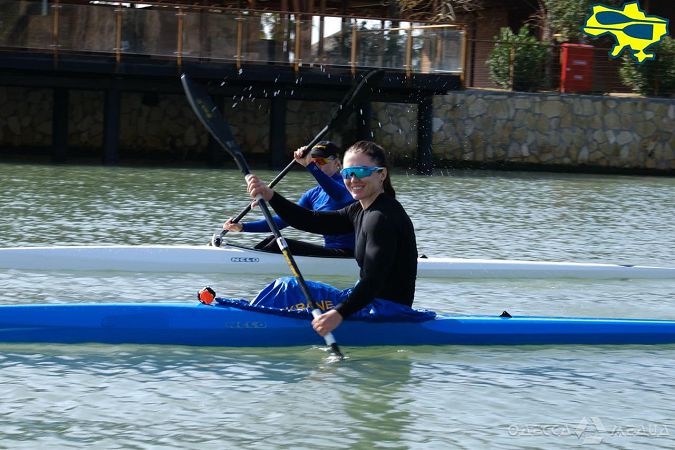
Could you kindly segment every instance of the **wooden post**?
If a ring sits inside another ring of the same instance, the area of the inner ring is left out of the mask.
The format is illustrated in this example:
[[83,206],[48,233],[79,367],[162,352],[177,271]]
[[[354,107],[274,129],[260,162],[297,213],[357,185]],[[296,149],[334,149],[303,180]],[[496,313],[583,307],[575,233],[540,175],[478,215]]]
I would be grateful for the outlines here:
[[302,63],[301,56],[301,45],[302,35],[301,24],[302,18],[301,14],[296,12],[295,17],[296,21],[295,26],[295,44],[294,48],[295,50],[294,65],[294,69],[297,74]]
[[318,46],[318,52],[319,60],[324,63],[326,62],[325,59],[324,36],[325,30],[325,20],[326,0],[321,0],[320,7],[319,37]]
[[357,20],[354,20],[352,27],[351,51],[351,73],[354,78],[356,75],[357,57],[358,59],[357,53],[358,37]]
[[243,49],[243,17],[240,11],[237,18],[237,32],[236,53],[235,57],[236,61],[236,66],[238,70],[241,69],[241,56]]
[[179,69],[182,65],[183,41],[183,37],[184,21],[185,13],[184,15],[182,8],[178,8],[177,17],[178,17],[177,32],[177,50],[176,54],[177,60],[177,65]]
[[55,69],[58,65],[59,53],[60,42],[59,44],[59,13],[60,9],[59,0],[55,0],[53,7],[54,14],[52,20],[52,41],[54,57],[54,65]]
[[[462,64],[462,68],[461,79],[462,87],[466,87],[468,79],[466,75],[469,68],[468,59],[469,61],[468,42],[468,30],[465,28],[463,28],[462,37],[463,40],[462,45],[462,51],[460,60]],[[473,70],[471,70],[471,80],[473,80]],[[471,81],[471,85],[474,83]]]
[[115,18],[115,59],[117,64],[119,64],[121,60],[121,51],[122,21],[122,17],[123,11],[121,8],[117,8],[114,10]]
[[412,59],[413,37],[413,26],[411,21],[410,23],[408,33],[407,43],[406,48],[406,60],[405,64],[406,70],[406,77],[410,78],[412,74]]
[[288,21],[289,17],[287,13],[288,13],[288,0],[281,0],[280,5],[281,15],[280,17],[281,21],[280,25],[281,29],[282,41],[283,41],[281,45],[282,49],[282,62],[289,63],[289,41],[290,33]]

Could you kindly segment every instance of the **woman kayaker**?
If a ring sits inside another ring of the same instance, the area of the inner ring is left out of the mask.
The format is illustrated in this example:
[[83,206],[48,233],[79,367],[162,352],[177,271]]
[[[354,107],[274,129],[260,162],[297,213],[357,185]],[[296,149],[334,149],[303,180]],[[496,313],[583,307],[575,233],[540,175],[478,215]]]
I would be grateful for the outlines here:
[[[298,202],[301,207],[316,211],[333,211],[344,207],[354,202],[354,200],[342,181],[340,174],[339,147],[330,141],[321,141],[315,145],[305,157],[301,156],[305,148],[298,149],[294,154],[295,160],[309,171],[317,181],[319,185],[304,193]],[[307,256],[326,256],[353,257],[355,239],[353,231],[341,234],[319,233],[324,235],[324,246],[291,239],[286,239],[292,254]],[[224,230],[239,232],[271,232],[269,226],[264,219],[245,223],[233,223],[231,217],[223,225]],[[273,235],[257,244],[254,248],[277,253],[281,253]],[[285,228],[289,225],[277,215],[273,217],[279,229]]]
[[315,233],[356,233],[355,257],[360,268],[360,279],[345,301],[313,320],[313,327],[322,336],[333,330],[347,317],[366,306],[377,298],[409,306],[413,304],[417,266],[417,253],[415,233],[412,222],[403,207],[395,198],[395,192],[391,184],[390,171],[383,148],[371,141],[358,141],[345,152],[341,174],[346,187],[357,202],[336,211],[312,211],[291,202],[271,189],[253,174],[247,178],[248,191],[253,198],[259,195],[271,205],[283,220],[296,228]]

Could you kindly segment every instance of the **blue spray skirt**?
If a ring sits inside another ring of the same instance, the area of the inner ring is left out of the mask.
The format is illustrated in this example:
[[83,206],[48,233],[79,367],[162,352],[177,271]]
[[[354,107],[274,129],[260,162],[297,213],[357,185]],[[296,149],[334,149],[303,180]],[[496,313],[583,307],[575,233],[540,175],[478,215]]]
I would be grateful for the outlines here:
[[[269,347],[323,345],[323,340],[311,328],[309,318],[304,317],[302,313],[282,315],[215,304],[209,305],[186,303],[113,303],[105,304],[0,305],[0,343],[92,343],[115,344],[151,344],[240,347]],[[389,322],[362,320],[347,320],[333,333],[341,346],[406,345],[490,345],[607,344],[660,344],[675,343],[675,321],[660,320],[591,318],[468,316],[437,314],[434,319],[414,322]]]

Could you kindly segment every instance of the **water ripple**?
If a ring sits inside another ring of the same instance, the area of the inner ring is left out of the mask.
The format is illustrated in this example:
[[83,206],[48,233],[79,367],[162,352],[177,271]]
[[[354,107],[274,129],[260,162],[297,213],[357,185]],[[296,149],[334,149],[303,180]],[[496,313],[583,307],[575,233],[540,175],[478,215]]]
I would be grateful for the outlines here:
[[[672,404],[673,346],[580,347],[460,347],[346,348],[348,360],[335,364],[322,348],[243,349],[133,346],[0,345],[0,447],[16,449],[52,448],[195,449],[317,449],[558,448],[583,445],[586,439],[601,438],[603,448],[672,448],[675,409]],[[457,171],[427,178],[395,173],[394,184],[416,227],[420,251],[428,255],[672,265],[675,180],[668,178],[622,177]],[[2,164],[0,170],[0,246],[71,244],[204,244],[227,217],[237,214],[247,203],[241,174],[232,170],[115,168]],[[675,282],[539,280],[419,280],[415,299],[418,306],[455,313],[551,315],[675,318]],[[237,277],[217,274],[73,273],[2,270],[0,274],[0,304],[193,300],[198,289],[211,284],[222,295],[251,297],[270,280],[264,276]],[[302,171],[292,172],[279,186],[283,194],[295,199],[313,183]],[[261,236],[238,234],[237,242],[255,243]],[[353,281],[329,277],[325,280],[346,288]],[[287,236],[306,238],[301,232],[288,230]],[[275,174],[262,170],[261,175],[270,180]]]

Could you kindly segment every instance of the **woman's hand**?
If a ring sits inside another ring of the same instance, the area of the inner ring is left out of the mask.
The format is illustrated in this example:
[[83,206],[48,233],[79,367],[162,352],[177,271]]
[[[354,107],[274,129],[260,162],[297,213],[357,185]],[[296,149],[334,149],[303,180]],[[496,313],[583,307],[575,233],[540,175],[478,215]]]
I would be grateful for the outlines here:
[[343,318],[339,312],[335,310],[329,310],[328,312],[321,314],[318,318],[313,319],[312,324],[313,328],[320,336],[324,336],[332,331],[336,328],[343,322]]
[[257,206],[257,197],[260,196],[266,201],[270,201],[274,193],[274,191],[270,188],[255,175],[253,174],[246,175],[247,187],[248,194],[255,200],[251,203],[252,207]]
[[311,151],[308,151],[306,155],[303,158],[303,153],[307,147],[303,146],[298,149],[294,152],[294,158],[296,162],[305,167],[307,167],[309,163],[311,163],[312,160],[311,155]]
[[243,225],[240,223],[234,223],[232,218],[230,218],[225,223],[224,222],[223,229],[228,231],[231,232],[241,232],[243,229]]

